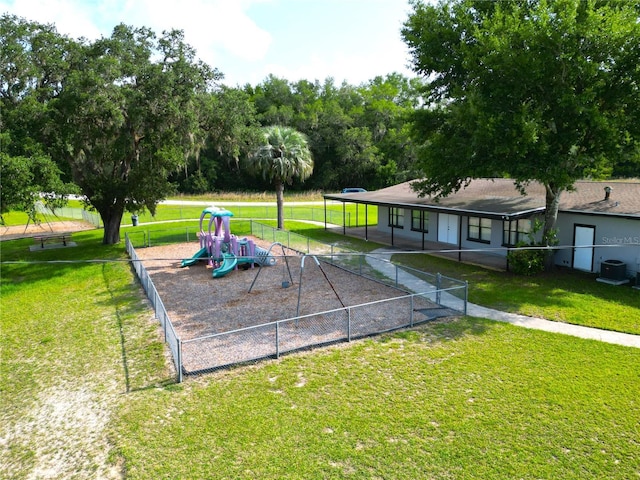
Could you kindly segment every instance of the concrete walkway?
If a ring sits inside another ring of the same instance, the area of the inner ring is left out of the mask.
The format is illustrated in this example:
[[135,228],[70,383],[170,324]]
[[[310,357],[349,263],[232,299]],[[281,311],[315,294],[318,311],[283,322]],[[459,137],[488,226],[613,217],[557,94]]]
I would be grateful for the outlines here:
[[[467,303],[467,314],[471,316],[504,322],[523,327],[568,335],[586,339],[591,339],[613,344],[631,347],[640,348],[640,335],[635,335],[570,324],[517,314],[500,311],[471,303]],[[428,292],[436,288],[434,286],[400,269],[397,273],[394,265],[390,263],[390,258],[393,253],[398,253],[398,250],[378,249],[371,252],[366,258],[368,263],[377,270],[390,278],[397,278],[398,283],[405,286],[415,292]]]

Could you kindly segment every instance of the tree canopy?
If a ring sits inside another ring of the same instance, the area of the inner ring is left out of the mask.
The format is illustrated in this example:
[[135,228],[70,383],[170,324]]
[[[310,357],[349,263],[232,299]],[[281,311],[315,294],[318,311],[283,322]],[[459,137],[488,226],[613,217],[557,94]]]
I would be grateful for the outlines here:
[[56,122],[60,154],[66,159],[71,167],[74,179],[91,205],[99,212],[104,224],[104,243],[118,243],[120,222],[125,211],[135,212],[145,208],[153,213],[158,202],[175,190],[168,180],[169,174],[185,162],[186,155],[192,148],[200,127],[196,105],[197,96],[206,93],[211,82],[218,74],[194,60],[195,52],[184,43],[182,33],[177,31],[168,32],[158,39],[150,30],[118,25],[111,37],[81,46],[63,89],[50,108]]
[[609,175],[620,158],[637,158],[640,72],[637,60],[640,56],[640,8],[636,2],[583,0],[486,2],[478,0],[450,0],[432,6],[417,0],[412,2],[412,11],[401,32],[411,51],[414,70],[428,80],[425,106],[417,111],[414,120],[416,138],[422,143],[418,161],[425,178],[413,185],[420,194],[446,195],[461,188],[472,178],[509,176],[524,193],[529,182],[538,181],[545,185],[547,193],[545,237],[554,230],[561,193],[572,188],[577,179]]
[[548,193],[546,232],[552,232],[560,194],[580,178],[613,175],[637,176],[640,169],[638,74],[640,12],[637,3],[600,0],[516,1],[444,0],[435,5],[416,0],[401,33],[411,50],[414,69],[421,77],[410,79],[392,72],[359,85],[335,84],[333,79],[289,81],[271,75],[258,85],[232,89],[215,84],[222,74],[199,61],[179,30],[157,35],[149,29],[118,25],[109,37],[90,42],[59,35],[53,25],[44,25],[7,15],[0,16],[0,125],[2,133],[2,209],[26,208],[35,194],[50,189],[52,200],[61,201],[73,182],[105,222],[104,243],[117,243],[123,212],[154,211],[157,203],[172,192],[203,193],[218,190],[265,190],[273,186],[270,177],[244,175],[241,169],[264,141],[260,128],[278,125],[304,134],[314,167],[304,184],[300,175],[290,178],[289,189],[337,190],[356,186],[375,189],[422,177],[415,185],[420,194],[444,195],[463,187],[471,177],[509,176],[523,192],[533,179],[545,183]]
[[45,147],[49,125],[47,114],[47,102],[60,92],[68,57],[64,52],[69,52],[69,40],[57,34],[52,26],[36,24],[4,14],[0,19],[0,125],[0,221],[4,221],[2,215],[12,210],[26,211],[32,221],[36,221],[35,201],[41,201],[54,210],[64,205],[68,194],[77,193],[77,189],[66,180],[60,167],[50,156]]

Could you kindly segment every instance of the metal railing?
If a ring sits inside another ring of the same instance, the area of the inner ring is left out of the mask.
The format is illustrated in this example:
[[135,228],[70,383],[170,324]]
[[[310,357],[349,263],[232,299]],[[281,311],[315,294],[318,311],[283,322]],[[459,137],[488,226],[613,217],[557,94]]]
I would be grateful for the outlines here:
[[126,235],[134,247],[141,248],[185,242],[198,241],[199,226],[189,227],[173,228],[162,230],[139,229],[135,231],[128,231]]
[[[278,242],[288,248],[374,281],[393,287],[399,292],[397,297],[279,320],[225,332],[185,340],[181,340],[174,328],[158,293],[148,273],[136,253],[130,235],[138,235],[138,245],[145,247],[153,244],[147,232],[126,233],[126,245],[137,275],[151,303],[164,331],[165,340],[169,345],[178,374],[178,381],[182,381],[184,374],[194,374],[230,365],[279,356],[284,353],[377,334],[408,327],[442,316],[467,314],[468,283],[438,274],[431,274],[407,267],[397,265],[375,254],[362,254],[342,247],[322,243],[297,234],[276,229],[252,220],[251,225],[252,235],[274,243]],[[186,228],[177,231],[155,232],[154,244],[195,240],[195,232]]]

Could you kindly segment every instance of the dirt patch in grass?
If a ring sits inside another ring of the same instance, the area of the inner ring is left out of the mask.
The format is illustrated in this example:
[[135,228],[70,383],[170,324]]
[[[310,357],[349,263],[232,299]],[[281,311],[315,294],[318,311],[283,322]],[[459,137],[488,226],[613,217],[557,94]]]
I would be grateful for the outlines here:
[[11,240],[22,238],[27,238],[54,233],[59,233],[74,232],[86,230],[91,230],[96,228],[92,224],[81,221],[61,221],[59,222],[41,223],[37,224],[31,223],[28,225],[6,226],[0,226],[0,241]]
[[85,386],[71,385],[58,385],[41,391],[29,412],[8,430],[9,436],[0,440],[6,445],[19,446],[21,453],[18,458],[27,455],[31,458],[26,463],[18,460],[16,465],[8,464],[0,465],[1,470],[17,474],[27,463],[32,466],[25,478],[36,479],[83,478],[91,471],[91,478],[112,479],[122,479],[120,468],[111,464],[108,458],[110,447],[107,440],[106,429],[110,418],[111,406],[115,399],[109,400]]

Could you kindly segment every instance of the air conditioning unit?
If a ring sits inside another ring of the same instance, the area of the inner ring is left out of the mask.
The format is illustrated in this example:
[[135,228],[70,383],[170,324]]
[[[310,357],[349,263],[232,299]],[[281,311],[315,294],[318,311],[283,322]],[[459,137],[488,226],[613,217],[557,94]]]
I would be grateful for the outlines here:
[[604,279],[616,281],[622,281],[626,280],[626,264],[619,260],[606,260],[601,262],[601,268],[600,277]]

